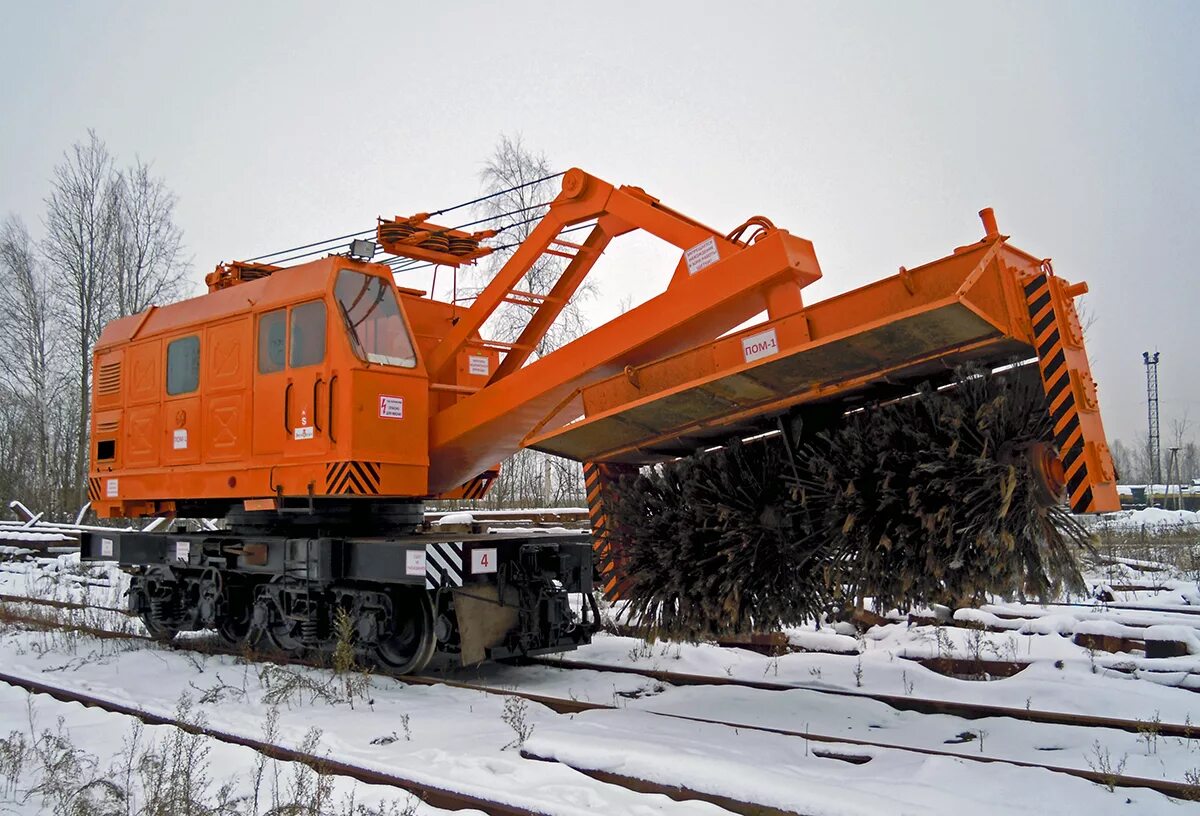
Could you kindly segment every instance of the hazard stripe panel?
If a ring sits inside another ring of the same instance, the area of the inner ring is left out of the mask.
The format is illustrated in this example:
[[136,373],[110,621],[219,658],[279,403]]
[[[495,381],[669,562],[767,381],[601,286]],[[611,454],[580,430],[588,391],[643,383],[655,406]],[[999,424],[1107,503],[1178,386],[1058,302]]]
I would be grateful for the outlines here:
[[1119,509],[1113,465],[1101,422],[1095,386],[1084,349],[1082,331],[1067,284],[1051,272],[1046,264],[1042,270],[1025,278],[1022,282],[1043,384],[1047,396],[1055,442],[1066,473],[1068,502],[1075,513],[1105,512]]
[[636,472],[636,466],[629,465],[586,462],[583,467],[586,494],[593,539],[593,554],[599,576],[599,585],[605,598],[614,602],[628,592],[624,573],[619,538],[611,525],[606,503],[612,501],[617,482],[622,475]]
[[377,462],[344,461],[327,463],[325,495],[347,494],[354,495],[376,495],[380,494],[381,474],[381,464]]
[[482,475],[474,478],[464,485],[462,498],[467,499],[475,499],[482,498],[487,492],[495,479],[489,475]]
[[495,483],[498,478],[500,470],[496,467],[485,471],[449,491],[445,491],[437,495],[437,498],[452,500],[477,500],[483,498]]
[[462,587],[464,582],[464,546],[462,542],[439,542],[426,544],[425,559],[426,566],[425,583],[426,589],[431,590],[447,587]]
[[93,477],[88,479],[88,493],[89,501],[96,502],[100,500],[101,496],[101,479]]

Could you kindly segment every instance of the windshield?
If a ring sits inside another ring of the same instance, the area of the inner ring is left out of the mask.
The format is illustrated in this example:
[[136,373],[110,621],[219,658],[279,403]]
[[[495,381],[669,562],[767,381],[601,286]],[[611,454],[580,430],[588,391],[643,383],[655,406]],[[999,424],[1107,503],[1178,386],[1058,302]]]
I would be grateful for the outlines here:
[[357,354],[361,359],[373,363],[411,368],[416,366],[416,356],[393,289],[384,279],[350,270],[340,270],[335,287],[335,296]]

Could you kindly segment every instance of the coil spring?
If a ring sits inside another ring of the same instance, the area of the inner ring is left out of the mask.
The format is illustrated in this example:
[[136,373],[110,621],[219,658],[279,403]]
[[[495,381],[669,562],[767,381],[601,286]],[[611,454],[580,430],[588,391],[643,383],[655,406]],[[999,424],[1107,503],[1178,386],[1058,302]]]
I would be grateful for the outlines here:
[[157,596],[150,598],[149,602],[151,619],[157,621],[162,621],[169,618],[173,618],[176,611],[174,602],[168,597]]
[[306,643],[315,643],[318,639],[318,622],[312,617],[306,617],[300,624],[300,636],[302,641]]

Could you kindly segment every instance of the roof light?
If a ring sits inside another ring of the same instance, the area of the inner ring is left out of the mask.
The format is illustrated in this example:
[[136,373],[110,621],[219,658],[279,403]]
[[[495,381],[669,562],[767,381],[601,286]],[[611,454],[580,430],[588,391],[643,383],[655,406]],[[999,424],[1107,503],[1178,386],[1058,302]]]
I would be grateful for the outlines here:
[[356,239],[351,242],[348,253],[351,258],[363,260],[370,260],[378,251],[378,246],[374,241],[363,239]]

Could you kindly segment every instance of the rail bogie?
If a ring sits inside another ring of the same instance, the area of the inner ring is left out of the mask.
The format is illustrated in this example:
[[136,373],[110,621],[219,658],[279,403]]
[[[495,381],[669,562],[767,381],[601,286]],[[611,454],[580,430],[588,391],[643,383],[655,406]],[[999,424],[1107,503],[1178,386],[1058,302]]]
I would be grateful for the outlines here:
[[[591,598],[592,578],[590,542],[582,535],[485,535],[446,537],[432,534],[367,538],[305,535],[259,535],[222,531],[165,533],[118,531],[82,534],[83,558],[113,560],[132,573],[129,608],[140,616],[151,634],[168,640],[181,631],[214,629],[230,644],[268,645],[288,653],[329,651],[342,640],[362,656],[402,673],[421,670],[437,651],[466,666],[488,659],[514,658],[574,648],[588,640],[597,618]],[[576,612],[571,598],[584,599]]]

